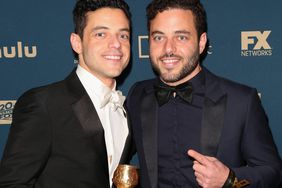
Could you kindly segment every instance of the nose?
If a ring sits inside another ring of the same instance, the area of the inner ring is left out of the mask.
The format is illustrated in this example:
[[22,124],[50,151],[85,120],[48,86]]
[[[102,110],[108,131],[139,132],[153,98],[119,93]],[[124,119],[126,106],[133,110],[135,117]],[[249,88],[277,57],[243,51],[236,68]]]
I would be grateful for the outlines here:
[[110,48],[115,48],[119,49],[121,47],[121,43],[118,36],[114,35],[110,38],[109,45]]
[[175,53],[176,49],[174,42],[172,39],[167,39],[165,43],[165,50],[166,54],[170,55]]

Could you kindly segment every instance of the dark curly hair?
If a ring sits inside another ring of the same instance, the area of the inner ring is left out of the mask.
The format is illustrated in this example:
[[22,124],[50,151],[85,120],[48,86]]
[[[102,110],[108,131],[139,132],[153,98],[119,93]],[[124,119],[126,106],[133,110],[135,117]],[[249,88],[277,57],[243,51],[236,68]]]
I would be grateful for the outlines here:
[[203,6],[200,2],[199,0],[153,0],[147,7],[146,11],[147,13],[147,27],[149,32],[150,30],[150,25],[151,21],[155,18],[157,14],[163,12],[163,11],[176,8],[177,9],[189,10],[193,12],[194,18],[195,26],[198,33],[198,37],[200,37],[202,33],[207,32],[207,21],[206,14],[205,10]]
[[78,0],[73,10],[74,31],[77,34],[81,37],[82,40],[83,36],[83,31],[86,25],[86,14],[90,11],[94,11],[101,8],[117,8],[122,10],[128,19],[130,25],[131,27],[131,15],[128,4],[125,1],[121,0]]

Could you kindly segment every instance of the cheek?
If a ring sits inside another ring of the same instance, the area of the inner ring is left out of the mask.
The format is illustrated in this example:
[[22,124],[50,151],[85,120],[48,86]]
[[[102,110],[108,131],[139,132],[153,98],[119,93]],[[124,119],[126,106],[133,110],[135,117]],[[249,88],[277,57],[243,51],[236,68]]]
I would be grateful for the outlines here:
[[151,58],[158,58],[162,53],[162,47],[159,45],[151,45],[149,50]]
[[185,56],[189,56],[194,53],[195,49],[195,45],[194,47],[191,45],[183,45],[177,48],[178,50],[179,55]]
[[84,45],[83,51],[85,55],[90,56],[95,56],[96,53],[97,55],[97,49],[90,44],[89,44],[85,46]]
[[125,44],[124,46],[123,44],[123,49],[124,53],[129,54],[130,54],[130,44]]
[[93,40],[89,40],[87,47],[90,49],[88,50],[95,51],[99,51],[105,49],[108,45],[108,41],[97,40],[91,39]]

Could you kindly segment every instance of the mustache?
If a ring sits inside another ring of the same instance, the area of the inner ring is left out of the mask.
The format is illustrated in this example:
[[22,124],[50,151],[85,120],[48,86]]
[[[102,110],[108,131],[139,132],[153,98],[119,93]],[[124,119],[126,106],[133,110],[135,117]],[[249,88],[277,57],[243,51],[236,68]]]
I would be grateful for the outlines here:
[[160,59],[165,58],[169,58],[173,57],[178,58],[183,58],[181,56],[173,53],[167,53],[165,54],[161,56],[160,55]]

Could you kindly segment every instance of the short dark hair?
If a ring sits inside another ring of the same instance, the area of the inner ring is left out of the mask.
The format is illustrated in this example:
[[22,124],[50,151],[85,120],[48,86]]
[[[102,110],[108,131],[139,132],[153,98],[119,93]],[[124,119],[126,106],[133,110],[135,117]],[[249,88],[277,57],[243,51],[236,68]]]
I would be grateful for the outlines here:
[[155,18],[157,14],[163,12],[163,11],[176,8],[177,9],[189,10],[193,12],[195,25],[198,35],[198,37],[200,37],[202,33],[207,32],[207,23],[206,12],[203,6],[199,0],[153,0],[147,7],[146,11],[147,13],[147,23],[148,31],[150,31],[150,25],[151,21]]
[[86,25],[87,17],[86,19],[86,14],[90,11],[94,11],[101,8],[115,8],[120,9],[123,11],[127,18],[129,22],[129,23],[131,27],[131,15],[128,4],[125,1],[121,0],[78,0],[73,10],[73,12],[74,32],[80,36],[82,39],[83,37],[83,31]]

